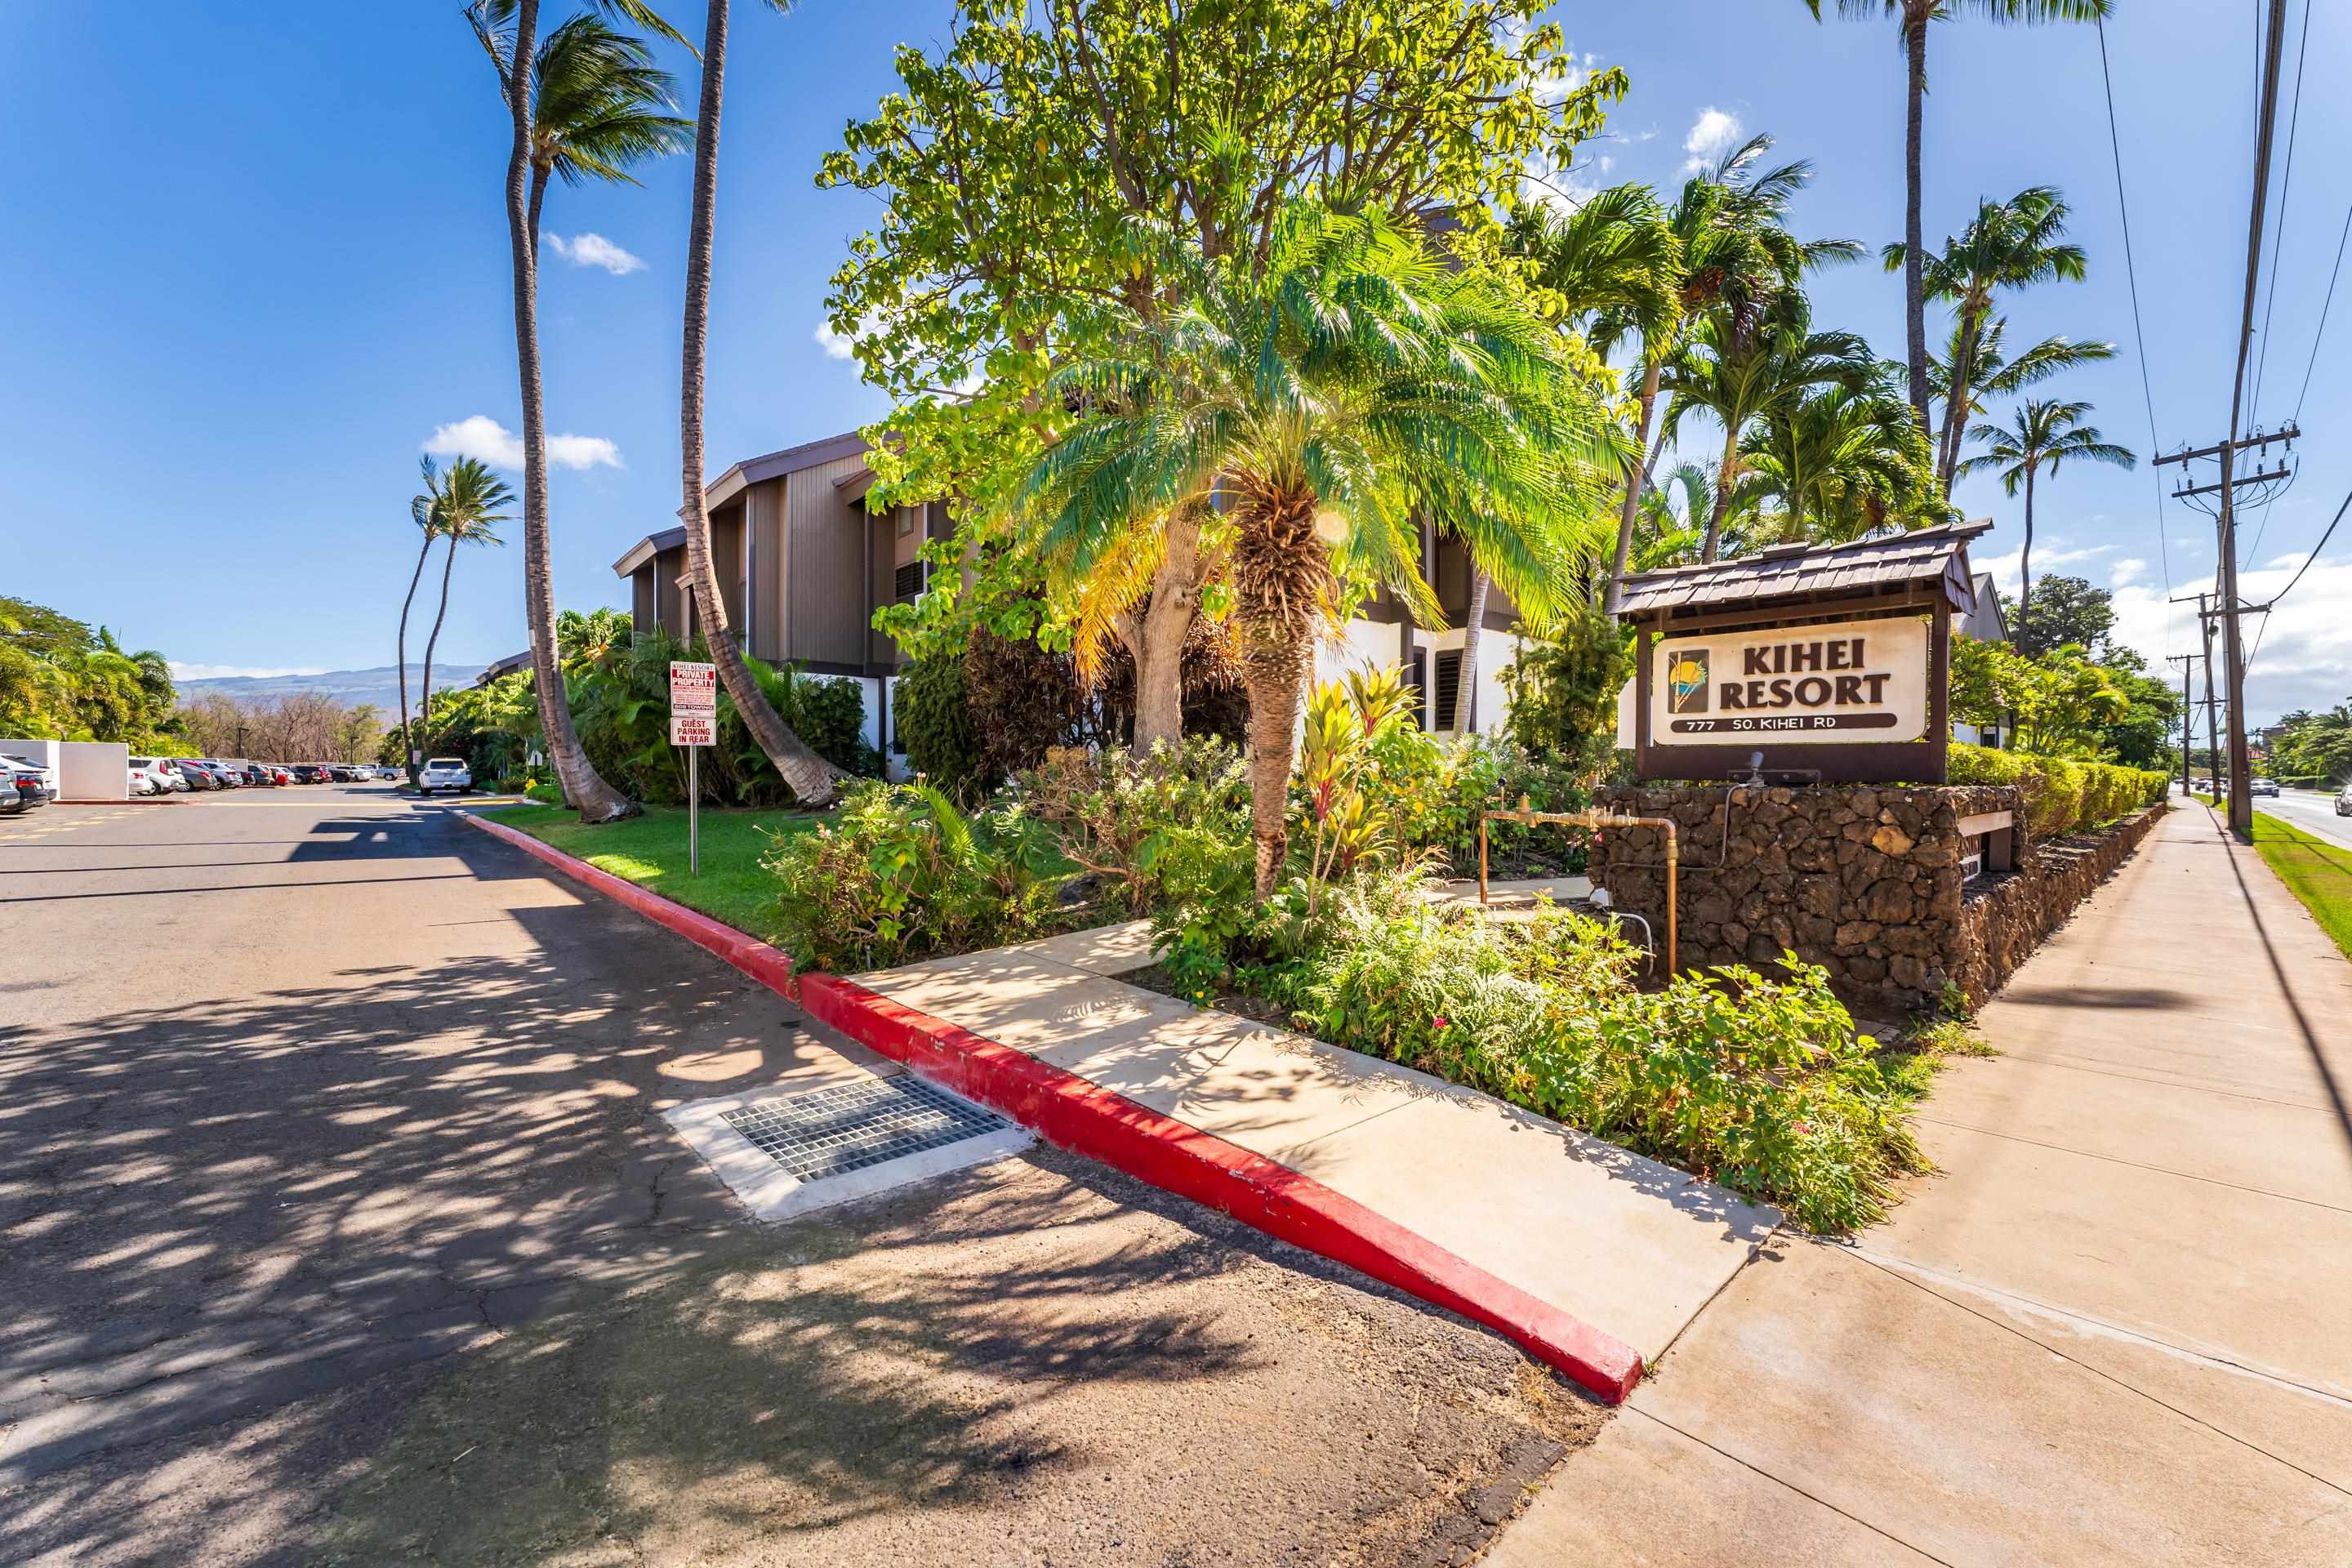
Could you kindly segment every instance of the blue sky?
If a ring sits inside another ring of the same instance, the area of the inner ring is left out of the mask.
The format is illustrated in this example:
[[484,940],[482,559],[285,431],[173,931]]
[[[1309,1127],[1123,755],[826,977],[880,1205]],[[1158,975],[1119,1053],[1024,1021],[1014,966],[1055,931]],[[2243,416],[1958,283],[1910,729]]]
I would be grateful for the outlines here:
[[[406,512],[419,452],[436,434],[491,451],[517,426],[501,184],[507,132],[486,67],[450,0],[270,11],[19,0],[0,22],[0,136],[18,150],[0,219],[0,314],[11,374],[0,378],[0,586],[161,648],[185,668],[223,673],[385,665],[414,546]],[[940,40],[950,12],[941,4],[817,4],[784,19],[740,5],[730,59],[709,415],[713,466],[870,420],[882,404],[819,339],[824,279],[873,211],[870,196],[814,189],[817,160],[893,83],[893,46]],[[1811,22],[1798,0],[1650,0],[1556,11],[1577,50],[1629,71],[1633,91],[1568,182],[1678,181],[1685,163],[1725,137],[1762,129],[1819,172],[1797,212],[1801,231],[1882,243],[1901,232],[1900,57],[1884,23]],[[628,187],[551,193],[546,227],[574,246],[544,267],[541,306],[551,431],[576,437],[551,483],[560,601],[584,606],[617,598],[609,563],[676,510],[677,314],[687,197],[683,159]],[[2249,7],[2123,0],[2109,30],[2159,444],[2210,443],[2225,429],[2244,253],[2255,70]],[[2093,275],[2015,300],[2012,332],[2114,340],[2119,358],[2049,389],[2092,401],[2107,438],[2149,450],[2094,32],[1959,23],[1933,35],[1927,153],[1928,233],[1958,228],[1978,197],[2049,182],[2068,193]],[[2211,585],[2212,525],[2168,501],[2147,466],[2066,472],[2042,492],[2034,565],[2115,586],[2128,637],[2153,658],[2194,642],[2165,596]],[[2286,211],[2263,420],[2293,413],[2351,190],[2341,96],[2319,89],[2352,64],[2352,10],[2315,7],[2308,79]],[[2352,288],[2345,290],[2302,407],[2306,467],[2246,553],[2250,595],[2282,587],[2352,484]],[[2256,717],[2352,694],[2352,529],[2275,616],[2249,680]],[[521,647],[520,545],[461,559],[441,658],[479,663]],[[1816,316],[1900,353],[1899,288],[1872,262],[1821,279]],[[1981,554],[2013,580],[2020,506],[1979,479],[1959,499],[2002,526]]]

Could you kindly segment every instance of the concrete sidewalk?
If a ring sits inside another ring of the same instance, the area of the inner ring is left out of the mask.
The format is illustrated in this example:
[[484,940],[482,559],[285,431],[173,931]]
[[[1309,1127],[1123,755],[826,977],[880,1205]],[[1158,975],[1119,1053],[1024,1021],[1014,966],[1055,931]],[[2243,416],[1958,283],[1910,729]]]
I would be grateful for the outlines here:
[[1893,1220],[1846,1247],[1783,1238],[1707,1306],[1591,1449],[1575,1457],[1485,1561],[1503,1568],[1559,1563],[2344,1564],[2352,1558],[2352,969],[2251,850],[2236,846],[2206,807],[2180,808],[1982,1015],[2001,1058],[1961,1062],[1942,1078],[1921,1119],[1922,1141],[1945,1174],[1917,1184]]
[[1140,989],[1114,978],[1152,962],[1146,926],[1139,922],[860,976],[857,982],[892,1001],[1016,1049],[1307,1176],[1653,1359],[1773,1233],[1779,1215],[1679,1172],[1434,1078]]

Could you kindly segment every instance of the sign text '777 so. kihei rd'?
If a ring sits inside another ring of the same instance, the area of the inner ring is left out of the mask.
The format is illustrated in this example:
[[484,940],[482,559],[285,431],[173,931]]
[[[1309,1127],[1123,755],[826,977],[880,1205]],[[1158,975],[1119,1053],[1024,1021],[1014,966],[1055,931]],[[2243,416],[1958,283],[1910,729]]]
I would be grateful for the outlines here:
[[1929,628],[1924,618],[1900,617],[1666,638],[1655,649],[1651,732],[1654,745],[1720,744],[1732,737],[1774,735],[1820,743],[1905,742],[1921,740],[1928,724]]

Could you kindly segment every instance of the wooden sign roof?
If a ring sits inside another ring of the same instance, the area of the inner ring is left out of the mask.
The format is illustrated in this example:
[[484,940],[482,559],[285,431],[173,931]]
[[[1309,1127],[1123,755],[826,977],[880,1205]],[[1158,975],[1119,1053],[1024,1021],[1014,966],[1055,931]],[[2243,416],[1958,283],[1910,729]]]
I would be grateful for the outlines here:
[[1772,546],[1747,557],[1700,565],[1675,567],[1628,576],[1622,584],[1618,615],[1622,618],[1666,618],[1679,612],[1727,608],[1777,600],[1875,595],[1889,588],[1941,584],[1953,608],[1966,612],[1975,600],[1967,554],[1968,542],[1993,528],[1988,519],[1836,545],[1790,544]]

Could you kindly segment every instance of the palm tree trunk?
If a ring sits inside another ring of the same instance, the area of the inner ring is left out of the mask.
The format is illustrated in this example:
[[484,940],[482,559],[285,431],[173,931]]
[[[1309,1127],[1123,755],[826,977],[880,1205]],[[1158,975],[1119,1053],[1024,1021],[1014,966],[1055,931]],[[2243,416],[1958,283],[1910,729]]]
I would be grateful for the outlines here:
[[1250,702],[1248,724],[1255,896],[1261,904],[1273,894],[1280,881],[1287,858],[1287,788],[1294,763],[1300,701],[1312,656],[1312,634],[1277,626],[1244,627],[1243,679]]
[[534,162],[531,171],[528,204],[529,236],[534,267],[541,247],[542,203],[549,181],[549,171]]
[[1492,579],[1473,563],[1471,570],[1471,580],[1457,688],[1455,727],[1457,733],[1473,734],[1477,729],[1477,653]]
[[405,662],[404,647],[405,628],[424,566],[429,554],[432,536],[429,532],[425,538],[401,615],[396,647],[404,758],[404,765],[412,789],[416,786],[418,776],[415,738],[409,729],[409,710],[405,680]]
[[[1614,616],[1621,601],[1621,582],[1627,574],[1639,503],[1648,479],[1649,468],[1646,465],[1629,473],[1621,510],[1612,570],[1604,601],[1605,611]],[[1636,449],[1645,448],[1649,443],[1663,367],[1662,361],[1650,357],[1646,336],[1643,348],[1647,363],[1639,399],[1640,415],[1636,437]]]
[[547,748],[565,797],[589,824],[609,823],[638,815],[641,808],[601,778],[587,758],[573,723],[557,656],[550,537],[546,498],[547,460],[542,375],[536,321],[536,258],[529,230],[527,186],[530,163],[530,62],[534,49],[538,0],[517,0],[513,49],[506,83],[513,136],[506,183],[525,464],[523,495],[527,624],[530,631],[535,688]]
[[1938,438],[1937,481],[1948,500],[1954,479],[1966,407],[1972,395],[1969,383],[1974,370],[1975,334],[1982,311],[1972,305],[1963,311],[1961,328],[1949,376],[1942,430]]
[[1922,147],[1927,25],[1934,5],[1925,0],[1906,0],[1905,28],[1907,82],[1906,169],[1906,260],[1905,271],[1906,344],[1909,395],[1917,425],[1923,435],[1929,431],[1926,333],[1925,330]]
[[1724,455],[1717,470],[1716,494],[1703,543],[1702,563],[1712,563],[1717,559],[1733,488],[1738,477],[1738,431],[1736,424],[1727,428]]
[[728,0],[709,0],[707,11],[684,310],[681,384],[682,508],[688,564],[710,660],[756,743],[803,805],[827,805],[838,798],[846,774],[815,752],[787,726],[761,690],[734,638],[714,571],[704,490],[704,390],[719,129],[729,11]]
[[1196,612],[1199,591],[1201,516],[1189,508],[1171,516],[1167,526],[1165,548],[1136,637],[1136,709],[1133,750],[1138,756],[1148,754],[1158,741],[1178,745],[1182,738],[1182,658]]
[[2021,592],[2019,605],[2019,618],[2021,631],[2030,608],[2031,593],[2030,557],[2033,537],[2034,482],[2034,469],[2029,465],[2025,474],[2025,502],[2023,540],[2021,553]]
[[454,563],[457,540],[449,537],[438,607],[424,656],[419,724],[420,730],[428,729],[432,693],[430,676],[438,635],[446,616],[446,603]]

